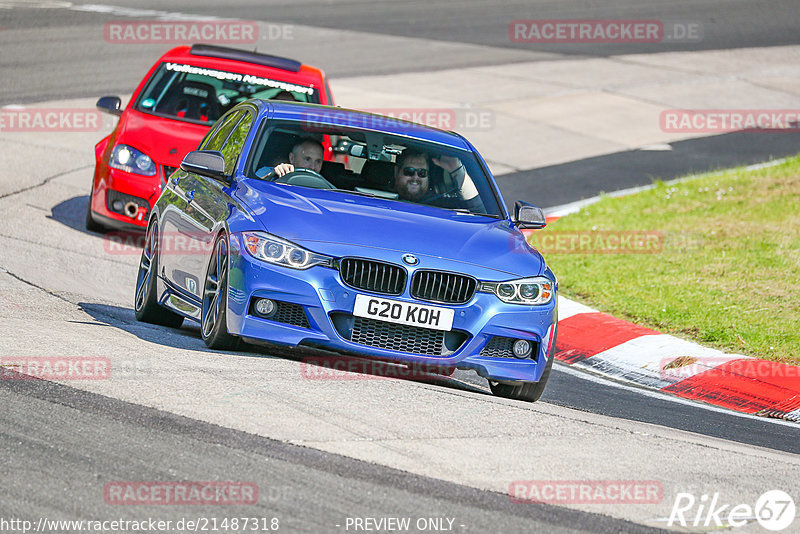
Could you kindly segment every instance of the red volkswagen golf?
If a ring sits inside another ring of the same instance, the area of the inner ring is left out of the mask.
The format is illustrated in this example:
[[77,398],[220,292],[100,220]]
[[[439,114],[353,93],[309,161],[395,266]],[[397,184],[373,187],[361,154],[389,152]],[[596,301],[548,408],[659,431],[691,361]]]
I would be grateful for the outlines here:
[[[136,89],[125,111],[121,109],[121,98],[114,96],[101,97],[96,104],[99,110],[121,117],[114,131],[95,146],[96,167],[86,217],[86,229],[94,231],[109,229],[145,229],[151,207],[159,197],[166,181],[188,152],[196,148],[216,120],[236,104],[251,98],[284,100],[335,105],[323,70],[290,59],[224,47],[198,44],[177,47],[164,54],[150,70]],[[330,143],[325,140],[325,159],[332,159]]]

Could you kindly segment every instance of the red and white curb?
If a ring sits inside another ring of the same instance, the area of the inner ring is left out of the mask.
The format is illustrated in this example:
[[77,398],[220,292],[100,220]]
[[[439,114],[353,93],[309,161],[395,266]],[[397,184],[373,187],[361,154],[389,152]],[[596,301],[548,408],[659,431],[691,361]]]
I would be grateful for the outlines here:
[[621,320],[565,298],[558,296],[559,326],[555,358],[564,363],[608,377],[629,382],[687,399],[705,402],[744,413],[800,422],[800,367],[734,354],[728,354]]

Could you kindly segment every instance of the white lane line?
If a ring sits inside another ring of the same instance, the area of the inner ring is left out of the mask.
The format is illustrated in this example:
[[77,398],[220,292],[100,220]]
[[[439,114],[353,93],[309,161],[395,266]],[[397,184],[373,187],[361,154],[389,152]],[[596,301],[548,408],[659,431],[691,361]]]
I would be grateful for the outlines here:
[[48,0],[6,0],[0,2],[0,8],[8,9],[21,8],[52,9],[67,9],[80,12],[98,13],[122,17],[137,18],[146,18],[164,21],[224,21],[232,19],[214,16],[189,14],[150,9],[142,9],[100,4],[74,4],[68,1]]
[[636,150],[645,151],[672,151],[673,149],[671,145],[666,143],[661,144],[653,144],[641,146]]
[[81,5],[72,5],[68,8],[74,11],[101,13],[115,16],[135,18],[149,18],[164,21],[213,21],[232,20],[219,17],[188,14],[148,9],[141,9],[99,4],[85,4]]
[[0,2],[0,9],[28,8],[39,9],[68,8],[72,7],[72,2],[41,0],[43,1],[27,0],[17,0],[15,1],[11,0],[9,1],[4,1]]
[[605,386],[614,387],[660,400],[667,401],[715,412],[752,420],[767,422],[774,424],[798,428],[797,423],[790,422],[775,418],[770,418],[743,413],[692,400],[674,396],[673,395],[654,390],[628,385],[615,380],[603,377],[595,374],[588,370],[583,369],[579,370],[557,360],[553,363],[558,363],[557,370],[582,379]]
[[757,170],[765,168],[773,167],[785,162],[787,158],[780,158],[782,159],[773,160],[761,163],[750,165],[743,168],[748,171]]

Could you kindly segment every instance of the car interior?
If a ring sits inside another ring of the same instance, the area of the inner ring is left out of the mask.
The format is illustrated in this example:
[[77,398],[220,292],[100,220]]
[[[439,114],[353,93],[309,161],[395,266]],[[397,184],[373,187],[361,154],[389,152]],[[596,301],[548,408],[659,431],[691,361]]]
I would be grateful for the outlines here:
[[210,124],[236,105],[251,98],[287,100],[292,101],[318,103],[320,98],[315,90],[311,95],[298,92],[288,91],[283,88],[228,80],[222,80],[206,75],[167,71],[163,63],[150,80],[136,103],[136,110],[155,113],[160,115]]
[[[329,136],[334,144],[334,160],[327,160],[323,162],[320,174],[336,188],[353,191],[385,193],[387,198],[397,198],[394,192],[394,157],[388,160],[388,154],[384,155],[385,160],[366,158],[365,142],[345,136],[335,135]],[[270,168],[284,162],[288,162],[289,153],[294,145],[302,139],[314,138],[322,142],[322,135],[314,135],[304,132],[285,131],[276,129],[270,135],[255,163],[251,168],[255,170]],[[445,178],[445,174],[439,166],[431,165],[429,183],[432,191],[438,194],[443,193],[454,186],[450,177]],[[335,147],[340,145],[345,145],[349,148],[346,154],[339,153]],[[264,177],[254,174],[253,177]]]
[[222,114],[217,96],[217,92],[213,85],[199,81],[185,80],[177,84],[173,90],[167,92],[164,99],[156,106],[155,111],[161,113],[178,117],[208,122],[217,120]]

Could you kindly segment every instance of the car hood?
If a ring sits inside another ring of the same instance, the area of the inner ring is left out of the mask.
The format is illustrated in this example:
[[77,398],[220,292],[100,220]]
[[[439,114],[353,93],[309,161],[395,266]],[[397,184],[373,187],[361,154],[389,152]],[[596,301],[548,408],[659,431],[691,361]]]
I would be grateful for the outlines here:
[[283,185],[257,180],[244,180],[238,184],[236,194],[249,208],[253,216],[267,232],[284,238],[318,252],[335,256],[368,254],[353,247],[371,248],[381,258],[379,251],[392,251],[439,258],[486,268],[499,272],[499,276],[532,276],[542,274],[545,266],[541,255],[527,244],[522,233],[507,220],[466,214],[432,207],[344,193]]
[[179,121],[146,114],[131,110],[125,112],[116,142],[130,145],[142,151],[153,159],[156,163],[173,167],[178,167],[184,156],[190,151],[195,150],[211,126],[209,126]]

